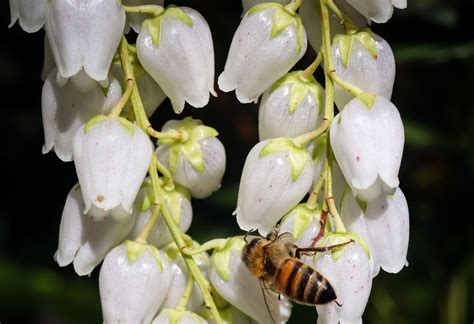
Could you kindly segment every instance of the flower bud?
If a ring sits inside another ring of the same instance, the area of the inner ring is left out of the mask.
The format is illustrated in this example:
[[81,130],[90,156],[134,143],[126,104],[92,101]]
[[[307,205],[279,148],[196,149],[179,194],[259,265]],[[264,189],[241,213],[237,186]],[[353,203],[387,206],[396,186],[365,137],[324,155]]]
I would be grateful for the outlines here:
[[196,198],[206,198],[220,188],[222,178],[225,171],[226,161],[225,149],[221,142],[216,138],[218,134],[216,130],[210,127],[202,125],[201,120],[193,120],[190,116],[181,121],[175,120],[168,121],[162,128],[162,132],[173,130],[187,134],[187,138],[183,140],[176,140],[163,138],[158,141],[159,145],[155,152],[160,162],[166,166],[170,171],[175,182],[187,188],[192,196]]
[[132,227],[134,219],[131,218],[125,222],[119,223],[110,218],[100,222],[95,222],[87,215],[83,215],[84,205],[81,191],[79,186],[75,185],[69,193],[63,210],[60,227],[58,249],[54,256],[56,262],[62,267],[72,263],[77,274],[81,276],[90,274],[95,267],[102,261],[108,252],[125,238]]
[[279,80],[270,88],[263,95],[259,110],[259,136],[260,140],[271,138],[284,137],[294,137],[311,131],[316,129],[322,118],[322,109],[323,95],[324,91],[317,81],[311,76],[309,81],[304,81],[301,77],[302,71],[295,71],[286,75]]
[[267,3],[252,7],[245,15],[234,35],[225,66],[224,70],[219,77],[218,82],[219,88],[226,93],[235,89],[238,100],[243,103],[256,102],[259,96],[276,81],[291,69],[304,54],[307,46],[306,34],[299,15],[289,11],[278,3]]
[[406,200],[401,190],[398,187],[393,196],[387,196],[383,195],[377,199],[366,204],[359,206],[353,198],[347,195],[343,199],[341,211],[341,216],[348,230],[358,233],[367,243],[374,261],[374,268],[372,274],[373,278],[378,274],[380,267],[387,272],[392,273],[396,273],[400,271],[407,262],[406,260],[409,238],[409,214]]
[[123,33],[125,18],[125,13],[120,3],[114,0],[93,0],[84,5],[81,1],[51,1],[46,16],[46,31],[58,70],[58,77],[67,79],[76,75],[83,69],[89,78],[98,81],[106,81],[109,68]]
[[337,161],[354,195],[364,201],[371,201],[383,194],[393,194],[399,183],[398,174],[403,151],[404,139],[404,129],[398,110],[390,101],[377,95],[373,106],[369,108],[357,98],[350,101],[342,112],[337,115],[331,125],[330,134],[330,141]]
[[[367,92],[382,96],[390,100],[392,93],[395,76],[395,62],[392,50],[387,42],[377,35],[367,30],[362,30],[357,33],[349,35],[337,35],[334,39],[332,47],[332,54],[336,72],[339,78]],[[335,102],[340,112],[348,102],[354,98],[352,94],[346,90],[342,89],[339,85],[335,84],[334,95]]]
[[367,18],[377,23],[384,23],[388,21],[391,17],[393,13],[393,8],[404,9],[407,7],[407,0],[350,0],[346,0],[348,4],[354,8],[360,13]]
[[279,232],[283,233],[287,232],[291,233],[295,240],[295,245],[302,247],[308,247],[313,243],[313,239],[318,236],[321,226],[320,222],[321,218],[321,208],[318,204],[314,208],[310,208],[304,203],[297,205],[286,214],[282,219]]
[[[292,304],[284,297],[278,298],[278,294],[268,289],[262,287],[258,279],[251,274],[241,259],[241,251],[245,243],[242,237],[234,237],[229,239],[226,245],[221,249],[215,249],[211,259],[210,279],[211,283],[221,296],[231,304],[260,323],[272,323],[274,319],[278,323],[285,322],[290,318]],[[264,292],[266,295],[266,300],[264,296]]]
[[[341,306],[334,303],[330,303],[316,306],[318,314],[318,323],[362,323],[361,317],[365,309],[370,294],[372,283],[372,279],[370,265],[368,257],[364,249],[359,244],[349,243],[342,251],[336,260],[331,252],[323,253],[319,253],[313,257],[303,257],[305,261],[314,266],[320,274],[328,280],[332,286],[337,296],[336,300]],[[324,245],[331,245],[326,239]]]
[[270,232],[281,217],[300,201],[308,191],[312,183],[313,169],[311,165],[311,159],[306,149],[297,147],[290,139],[284,138],[265,140],[254,146],[247,156],[241,177],[236,211],[238,226],[243,230],[253,230],[258,229],[259,233],[264,236]]
[[121,117],[115,118],[98,115],[77,130],[73,139],[73,156],[86,208],[84,213],[88,213],[96,220],[102,219],[110,213],[115,220],[120,221],[127,219],[131,216],[133,203],[147,172],[153,152],[153,146],[148,137],[140,128]]
[[167,308],[160,312],[160,314],[153,320],[152,324],[163,324],[176,323],[197,324],[207,324],[208,322],[203,318],[195,313],[189,311],[175,310],[177,309]]
[[90,119],[99,114],[107,114],[122,95],[120,84],[115,78],[111,77],[106,96],[98,83],[86,94],[79,92],[73,84],[69,83],[60,88],[56,82],[56,69],[53,69],[49,74],[43,86],[41,99],[43,123],[45,142],[42,149],[44,155],[53,149],[58,157],[63,161],[67,162],[73,160],[73,149],[72,144],[74,135],[79,128]]
[[[163,200],[164,204],[169,211],[173,219],[178,226],[181,232],[184,233],[189,229],[192,220],[193,212],[188,191],[182,186],[176,185],[174,190],[171,191],[163,190]],[[154,197],[149,178],[145,180],[137,196],[135,207],[136,220],[128,238],[134,239],[140,234],[152,215]],[[160,213],[149,234],[148,239],[149,243],[159,248],[171,242],[173,238],[161,213]]]
[[[149,18],[153,18],[153,16],[149,14],[141,13],[126,13],[127,22],[133,30],[137,33],[139,33],[141,29],[141,25],[144,20]],[[165,0],[122,0],[122,4],[128,6],[154,5],[163,6]]]
[[191,8],[169,6],[162,15],[144,22],[136,43],[138,58],[145,69],[156,81],[170,99],[175,112],[180,114],[186,101],[192,106],[197,108],[204,107],[209,102],[209,92],[216,96],[214,89],[214,53],[211,33],[208,24],[198,12]]
[[10,13],[11,19],[10,23],[8,27],[11,28],[15,23],[18,19],[20,25],[23,30],[29,33],[33,33],[36,32],[42,28],[45,22],[45,17],[48,6],[48,0],[10,0]]
[[[304,0],[300,8],[299,13],[307,33],[308,40],[315,52],[319,52],[322,46],[321,14],[318,6],[319,0]],[[356,28],[365,27],[367,24],[367,19],[358,12],[351,6],[347,4],[345,0],[333,0],[337,7],[349,17]],[[332,40],[333,35],[346,33],[344,27],[338,19],[330,13],[329,18],[331,37]]]
[[109,323],[115,322],[138,323],[150,323],[157,312],[169,289],[172,277],[172,271],[168,262],[162,253],[153,246],[131,241],[127,241],[109,252],[101,268],[99,279],[99,286],[104,322]]

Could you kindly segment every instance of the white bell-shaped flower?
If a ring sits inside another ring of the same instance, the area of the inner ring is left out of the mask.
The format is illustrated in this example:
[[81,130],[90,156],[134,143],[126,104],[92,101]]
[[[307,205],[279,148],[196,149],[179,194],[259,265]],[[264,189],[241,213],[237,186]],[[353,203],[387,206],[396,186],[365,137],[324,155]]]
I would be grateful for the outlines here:
[[243,103],[256,102],[259,96],[275,82],[291,69],[304,54],[307,46],[306,32],[301,22],[299,15],[286,9],[280,3],[265,3],[253,7],[246,13],[233,37],[224,70],[218,79],[219,88],[226,93],[235,89],[238,100]]
[[99,279],[99,286],[104,323],[150,323],[157,312],[169,289],[172,277],[172,269],[163,253],[158,250],[153,246],[131,241],[127,241],[109,252],[101,268]]
[[406,259],[409,239],[409,214],[406,200],[401,190],[398,187],[393,196],[382,196],[377,199],[366,204],[359,205],[350,195],[346,195],[343,199],[341,211],[341,216],[347,229],[357,233],[367,243],[374,261],[374,269],[372,275],[375,276],[378,274],[380,267],[387,272],[392,273],[398,273],[407,263]]
[[407,0],[346,0],[349,5],[350,5],[367,18],[377,23],[384,23],[388,21],[392,16],[394,8],[403,9],[407,8]]
[[[127,13],[126,15],[127,21],[130,26],[135,32],[139,33],[140,31],[142,22],[147,19],[153,17],[149,14],[139,13]],[[128,6],[154,5],[163,6],[164,4],[164,0],[121,0],[122,4]]]
[[186,140],[177,140],[161,139],[158,141],[159,145],[155,152],[160,162],[166,166],[170,171],[175,182],[187,188],[192,196],[196,198],[206,198],[220,188],[222,178],[225,171],[226,161],[225,149],[221,142],[216,138],[218,134],[216,130],[210,127],[203,125],[201,121],[187,117],[181,121],[177,120],[170,120],[162,127],[162,132],[174,130],[186,132],[188,135]]
[[[184,233],[189,229],[192,221],[193,212],[189,194],[183,186],[176,185],[174,190],[171,191],[163,190],[163,201],[181,232]],[[134,239],[142,232],[143,228],[149,220],[152,214],[154,198],[150,180],[146,179],[141,188],[136,200],[135,207],[136,220],[133,228],[130,233],[130,238]],[[149,234],[148,239],[149,243],[159,248],[173,241],[172,236],[161,213],[160,213]]]
[[278,294],[267,288],[262,288],[261,284],[258,279],[251,274],[241,259],[241,251],[245,243],[242,237],[234,237],[229,239],[226,245],[221,249],[215,250],[211,258],[210,281],[219,294],[227,301],[244,313],[248,315],[259,323],[283,323],[287,321],[291,314],[291,303],[284,297],[279,298]]
[[314,208],[310,208],[304,203],[297,205],[284,216],[280,224],[279,233],[284,233],[286,232],[291,233],[295,240],[295,245],[302,247],[308,247],[313,243],[313,239],[317,237],[321,227],[320,221],[321,219],[321,208],[318,204]]
[[110,213],[113,218],[118,221],[126,220],[131,216],[133,203],[147,172],[153,152],[153,146],[147,135],[138,127],[121,117],[115,118],[98,115],[77,130],[73,139],[73,156],[85,204],[84,213],[89,213],[96,221],[105,217]]
[[[163,91],[156,82],[143,68],[138,62],[132,60],[133,69],[137,87],[140,95],[145,112],[147,117],[151,117],[158,107],[167,98]],[[125,87],[123,80],[123,71],[120,64],[113,64],[111,68],[111,72],[121,83],[123,90]],[[125,115],[128,111],[133,109],[129,100],[123,110]],[[130,55],[134,55],[131,52]]]
[[357,98],[350,101],[341,113],[337,115],[331,125],[330,134],[330,141],[337,161],[354,195],[365,201],[370,201],[376,199],[382,194],[393,194],[399,183],[398,174],[403,151],[404,139],[404,128],[397,108],[388,100],[380,96],[376,96],[373,106],[369,108]]
[[188,311],[177,310],[172,308],[167,308],[160,312],[158,316],[153,320],[152,324],[166,324],[173,323],[194,324],[207,324],[208,322],[202,317],[195,313]]
[[[305,0],[298,11],[307,32],[308,40],[315,52],[319,52],[322,46],[321,14],[318,7],[319,0]],[[346,0],[334,0],[334,2],[340,10],[346,14],[351,20],[355,28],[365,27],[367,24],[367,19],[354,9],[354,8],[347,4]],[[344,27],[338,19],[334,15],[330,14],[329,19],[331,38],[331,40],[333,35],[345,33]]]
[[286,75],[276,82],[272,87],[265,91],[259,109],[259,136],[260,140],[279,137],[294,137],[311,131],[316,129],[322,118],[322,111],[323,95],[324,91],[317,81],[311,76],[308,81],[302,78],[302,71],[295,71]]
[[312,183],[313,169],[311,162],[311,158],[305,148],[298,148],[290,139],[284,138],[261,141],[254,146],[249,153],[245,162],[240,182],[236,212],[238,226],[243,230],[258,230],[261,235],[265,236],[272,230],[279,219],[299,202],[308,191]]
[[136,43],[138,58],[145,69],[156,81],[170,99],[175,112],[180,114],[183,109],[186,101],[192,106],[197,108],[204,107],[209,102],[209,92],[216,96],[214,89],[214,53],[211,33],[208,25],[204,18],[196,11],[190,8],[169,6],[162,15],[144,22]]
[[58,249],[54,256],[56,262],[62,267],[73,263],[76,273],[81,276],[90,274],[95,267],[103,260],[108,252],[125,238],[132,227],[134,219],[131,218],[125,222],[119,223],[110,218],[100,222],[93,221],[88,215],[84,215],[83,210],[85,208],[80,187],[76,185],[71,190],[68,195],[63,211],[60,225]]
[[284,5],[288,4],[291,0],[242,0],[243,11],[242,16],[251,8],[256,5],[262,4],[265,3],[274,2]]
[[[377,35],[368,30],[364,30],[350,35],[337,35],[334,39],[332,46],[332,54],[337,76],[348,83],[358,87],[364,91],[385,97],[390,101],[392,93],[395,76],[395,62],[392,50],[388,43]],[[335,102],[340,111],[347,103],[354,98],[352,94],[346,90],[342,89],[339,85],[335,84],[334,95]]]
[[45,138],[45,142],[42,149],[44,155],[53,149],[58,157],[65,162],[73,160],[73,152],[72,143],[74,135],[81,126],[93,117],[99,114],[107,114],[112,108],[122,95],[120,84],[114,77],[110,77],[110,83],[105,96],[100,85],[96,82],[94,88],[85,94],[77,90],[75,86],[69,83],[62,87],[59,87],[56,82],[56,69],[53,69],[49,74],[43,86],[41,100],[43,124]]
[[45,33],[44,40],[44,49],[43,54],[44,52],[43,61],[43,65],[41,73],[41,78],[44,82],[45,81],[50,73],[56,66],[55,64],[53,55],[50,47],[48,39],[46,34]]
[[335,302],[316,306],[318,314],[318,323],[324,324],[351,323],[362,323],[361,317],[365,309],[370,294],[372,283],[371,269],[368,257],[363,248],[358,244],[351,243],[343,249],[342,253],[336,258],[330,252],[324,253],[319,253],[314,257],[302,257],[306,262],[314,266],[320,274],[328,280],[332,286],[337,297],[336,301],[342,306],[338,306]]
[[82,0],[74,0],[70,1],[51,1],[46,16],[46,31],[58,70],[58,79],[69,79],[83,70],[88,77],[97,81],[106,81],[109,68],[123,33],[125,21],[125,13],[120,3],[115,0],[98,0],[88,1],[86,6]]
[[10,6],[10,13],[11,21],[8,27],[12,27],[18,19],[20,25],[23,30],[29,33],[33,33],[36,32],[44,26],[46,13],[48,6],[48,0],[9,0]]

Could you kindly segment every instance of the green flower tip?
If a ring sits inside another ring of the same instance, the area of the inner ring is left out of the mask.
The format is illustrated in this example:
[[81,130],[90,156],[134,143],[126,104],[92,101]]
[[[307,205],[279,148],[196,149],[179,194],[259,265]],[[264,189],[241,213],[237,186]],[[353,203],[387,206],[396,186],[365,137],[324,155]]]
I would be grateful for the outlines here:
[[89,120],[84,126],[84,133],[86,133],[90,131],[92,127],[93,127],[97,124],[107,119],[108,117],[104,115],[97,115]]
[[164,314],[168,315],[168,323],[173,324],[177,324],[181,322],[180,319],[181,321],[182,316],[187,315],[193,318],[195,324],[196,323],[203,323],[203,322],[200,317],[196,314],[192,312],[188,311],[184,311],[175,309],[169,309],[169,308],[161,311],[159,315]]
[[[354,232],[339,233],[337,232],[335,233],[330,233],[326,235],[322,241],[323,246],[328,246],[340,244],[348,242],[352,240],[361,247],[366,254],[369,259],[371,258],[370,251],[367,245],[363,239],[358,235]],[[334,262],[337,262],[342,255],[345,249],[355,243],[349,243],[341,247],[331,250],[331,254]],[[320,246],[320,244],[317,245]]]
[[228,239],[225,245],[220,249],[215,249],[211,257],[211,262],[221,279],[228,281],[230,277],[230,271],[229,266],[230,254],[232,250],[241,251],[245,245],[245,241],[243,240],[243,236],[235,236],[237,237],[232,237]]
[[359,41],[368,51],[374,59],[377,59],[378,55],[377,43],[372,36],[370,29],[364,28],[353,34],[339,34],[334,37],[334,43],[339,43],[338,45],[344,67],[348,67],[350,55],[354,40]]
[[161,273],[163,270],[163,266],[160,252],[157,248],[153,246],[148,244],[144,244],[139,242],[127,240],[125,243],[127,251],[127,256],[129,264],[133,264],[144,250],[147,249],[152,253],[155,259],[157,265]]
[[305,80],[301,77],[303,72],[304,71],[295,71],[286,74],[271,86],[270,93],[276,90],[277,88],[285,86],[290,86],[290,96],[288,108],[291,115],[298,108],[309,91],[317,104],[318,112],[319,113],[323,112],[322,111],[323,89],[313,76],[309,76],[309,80]]
[[364,92],[360,94],[356,97],[359,101],[360,101],[369,109],[371,109],[375,103],[376,97],[376,95],[371,93]]
[[289,219],[287,218],[293,217],[294,219],[292,228],[291,233],[297,241],[302,235],[308,227],[310,223],[314,220],[319,223],[321,215],[321,207],[318,205],[313,209],[306,207],[308,206],[304,203],[297,205],[291,210],[282,218],[282,223]]
[[318,162],[320,158],[322,158],[327,146],[328,135],[327,131],[316,138],[313,142],[314,148],[312,157],[314,165]]
[[115,119],[119,122],[121,126],[123,126],[128,133],[132,136],[134,135],[135,130],[134,126],[131,122],[126,119],[122,117],[110,117],[103,115],[97,115],[89,120],[84,126],[84,133],[88,133],[93,127],[101,122],[106,120],[110,118],[114,118]]
[[310,158],[309,154],[303,146],[300,147],[295,144],[292,139],[286,138],[277,138],[269,141],[262,149],[259,154],[259,157],[264,157],[270,154],[275,153],[282,152],[289,159],[292,177],[293,182],[297,180],[301,174],[307,162]]
[[142,29],[147,28],[154,44],[158,47],[160,46],[161,36],[161,29],[162,19],[165,17],[171,17],[180,21],[192,29],[193,23],[191,19],[181,8],[171,5],[166,8],[166,9],[161,15],[145,20],[142,24]]
[[282,33],[285,29],[293,25],[295,26],[297,33],[297,45],[296,50],[298,54],[302,48],[304,29],[301,19],[299,15],[287,9],[279,3],[270,2],[272,3],[265,3],[257,5],[251,8],[247,13],[249,16],[254,14],[260,11],[274,8],[275,12],[272,18],[272,23],[271,36],[272,38],[276,37]]

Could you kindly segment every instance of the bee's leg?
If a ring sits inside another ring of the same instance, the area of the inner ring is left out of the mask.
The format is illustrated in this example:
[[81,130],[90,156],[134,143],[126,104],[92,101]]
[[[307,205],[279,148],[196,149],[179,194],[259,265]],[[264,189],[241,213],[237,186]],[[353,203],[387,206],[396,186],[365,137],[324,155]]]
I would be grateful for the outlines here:
[[328,212],[323,210],[321,215],[320,224],[320,229],[317,235],[313,239],[312,244],[309,246],[311,247],[315,247],[316,244],[323,235],[326,227],[327,217]]
[[310,255],[314,254],[318,252],[324,252],[329,251],[333,249],[341,247],[354,242],[354,240],[350,239],[349,241],[342,243],[324,247],[318,247],[298,248],[296,249],[295,254],[296,258],[300,259],[301,254]]
[[248,231],[244,236],[244,240],[247,244],[248,243],[247,238],[250,233],[255,231],[255,229],[252,229]]
[[278,294],[278,300],[281,301],[281,294]]
[[277,238],[279,233],[280,227],[280,223],[277,223],[277,224],[273,230],[273,231],[268,234],[266,238],[268,239],[266,240],[270,240],[272,241]]
[[338,302],[336,301],[338,300],[334,300],[334,304],[335,302],[338,307],[343,307],[341,306],[343,305]]

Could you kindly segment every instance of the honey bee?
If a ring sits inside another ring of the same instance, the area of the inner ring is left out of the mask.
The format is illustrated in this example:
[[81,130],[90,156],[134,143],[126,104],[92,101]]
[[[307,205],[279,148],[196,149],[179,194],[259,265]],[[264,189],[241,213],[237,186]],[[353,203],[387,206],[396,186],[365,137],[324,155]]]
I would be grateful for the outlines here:
[[331,250],[349,243],[352,241],[326,247],[318,247],[300,248],[294,244],[294,237],[289,233],[284,233],[278,236],[278,227],[265,238],[261,237],[254,238],[247,242],[242,251],[242,260],[251,273],[260,280],[262,286],[286,297],[295,302],[306,305],[326,304],[333,301],[340,306],[342,306],[336,301],[337,296],[331,283],[315,269],[300,260],[301,254],[306,254]]

